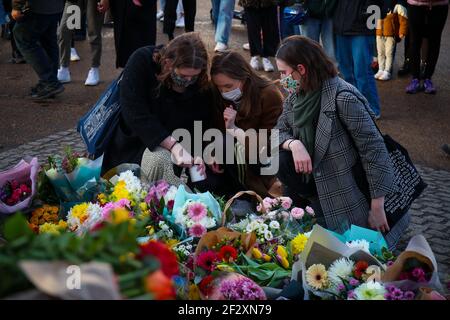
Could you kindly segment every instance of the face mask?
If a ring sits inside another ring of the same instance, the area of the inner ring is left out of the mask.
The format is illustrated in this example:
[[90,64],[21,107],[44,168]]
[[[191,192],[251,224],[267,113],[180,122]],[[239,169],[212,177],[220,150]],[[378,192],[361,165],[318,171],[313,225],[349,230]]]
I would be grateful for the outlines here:
[[293,79],[292,74],[291,74],[287,76],[281,79],[280,78],[280,83],[283,88],[290,94],[294,94],[294,93],[298,92],[298,91],[300,87],[300,81],[298,80]]
[[190,78],[192,79],[185,79],[185,78],[180,76],[174,71],[172,71],[171,76],[172,80],[176,86],[181,87],[187,88],[189,86],[193,84],[197,81],[198,77],[199,76],[194,76]]
[[223,98],[227,100],[235,102],[239,101],[242,96],[242,93],[239,87],[235,89],[228,92],[226,92],[222,93]]

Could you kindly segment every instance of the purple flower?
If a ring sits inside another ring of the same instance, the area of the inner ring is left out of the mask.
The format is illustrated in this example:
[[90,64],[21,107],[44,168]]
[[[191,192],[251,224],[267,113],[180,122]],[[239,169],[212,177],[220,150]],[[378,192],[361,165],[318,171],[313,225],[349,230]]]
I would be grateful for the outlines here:
[[350,290],[348,293],[347,298],[350,299],[355,299],[356,297],[356,295],[353,290]]
[[357,279],[352,278],[349,280],[349,284],[354,287],[358,286],[360,283]]
[[404,296],[403,291],[397,288],[391,293],[391,294],[394,300],[402,300]]
[[338,292],[343,291],[346,289],[345,284],[344,286],[341,282],[339,285],[338,283],[337,290],[340,291]]
[[404,294],[404,299],[407,300],[414,300],[415,296],[414,292],[410,291],[406,291]]
[[241,277],[237,279],[226,279],[221,283],[220,290],[221,294],[228,300],[265,300],[266,298],[263,290],[255,283],[251,279]]
[[387,287],[386,285],[386,289],[389,293],[393,293],[396,289],[397,291],[397,287],[393,285],[388,285]]
[[394,300],[391,294],[392,293],[386,293],[384,296],[386,300]]
[[413,268],[412,274],[414,278],[419,279],[424,277],[425,275],[425,273],[423,269],[421,268],[415,268],[414,270]]
[[387,263],[387,267],[391,267],[394,263],[393,261],[388,261]]

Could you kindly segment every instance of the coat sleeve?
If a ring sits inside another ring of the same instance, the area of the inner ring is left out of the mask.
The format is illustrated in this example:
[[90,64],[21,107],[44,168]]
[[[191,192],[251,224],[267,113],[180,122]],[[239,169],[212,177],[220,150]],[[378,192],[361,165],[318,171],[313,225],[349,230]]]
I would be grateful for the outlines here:
[[293,133],[292,122],[288,120],[290,119],[288,118],[292,117],[292,105],[286,98],[283,105],[283,110],[281,115],[278,119],[277,123],[274,129],[278,130],[279,141],[278,142],[278,146],[270,146],[273,148],[279,147],[280,146],[286,141],[290,139],[294,139]]
[[124,71],[123,77],[120,86],[120,97],[122,112],[122,116],[128,128],[137,136],[148,149],[152,151],[159,146],[162,141],[170,135],[170,134],[164,127],[159,120],[152,104],[155,99],[152,97],[154,89],[158,84],[152,64],[146,54],[151,53],[147,50],[139,50],[132,55]]
[[391,192],[393,187],[394,175],[393,167],[383,139],[373,120],[370,108],[364,97],[360,97],[355,94],[346,92],[347,93],[340,93],[337,99],[337,106],[340,120],[346,128],[347,132],[349,133],[360,156],[362,163],[368,182],[371,198],[373,199],[385,196]]

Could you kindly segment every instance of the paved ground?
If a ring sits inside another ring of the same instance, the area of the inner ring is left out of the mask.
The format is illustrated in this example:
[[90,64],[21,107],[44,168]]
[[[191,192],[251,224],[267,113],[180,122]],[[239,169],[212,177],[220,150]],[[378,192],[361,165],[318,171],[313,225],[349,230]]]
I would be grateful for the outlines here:
[[[407,96],[403,92],[408,79],[396,79],[390,82],[378,84],[383,112],[383,120],[379,122],[383,130],[390,134],[407,147],[429,187],[411,209],[413,216],[411,225],[400,246],[404,248],[412,235],[422,233],[428,240],[438,259],[442,281],[449,277],[450,267],[450,160],[438,150],[442,143],[450,143],[450,83],[447,78],[450,67],[450,56],[443,53],[450,51],[450,23],[447,24],[444,34],[442,53],[436,73],[435,80],[440,90],[438,95],[432,97],[423,95]],[[44,104],[36,104],[26,99],[29,88],[35,83],[36,77],[27,65],[10,65],[5,63],[9,58],[9,46],[5,41],[0,42],[0,171],[13,165],[25,156],[38,156],[42,163],[48,155],[62,151],[63,145],[71,145],[75,150],[84,151],[84,146],[74,128],[79,118],[88,110],[108,84],[119,72],[114,66],[115,56],[111,29],[104,29],[104,50],[101,71],[103,82],[98,87],[86,88],[83,84],[89,65],[89,48],[87,42],[77,42],[76,46],[83,60],[71,66],[73,83],[66,85],[66,92],[59,98],[52,102]],[[209,51],[214,50],[213,31],[209,17],[210,2],[206,0],[199,0],[196,30],[200,31],[207,44]],[[235,21],[230,45],[234,49],[241,50],[241,46],[246,40],[246,29],[239,22]],[[158,43],[165,43],[166,39],[159,31]],[[397,65],[401,60],[402,45],[398,50]]]

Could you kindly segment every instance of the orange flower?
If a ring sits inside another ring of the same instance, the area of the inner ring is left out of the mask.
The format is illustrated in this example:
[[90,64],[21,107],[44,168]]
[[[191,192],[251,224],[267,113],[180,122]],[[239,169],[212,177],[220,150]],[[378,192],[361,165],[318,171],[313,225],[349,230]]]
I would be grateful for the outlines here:
[[176,293],[173,284],[172,280],[165,276],[161,270],[158,270],[148,275],[145,281],[146,291],[150,293],[154,296],[155,300],[172,300],[176,298]]

